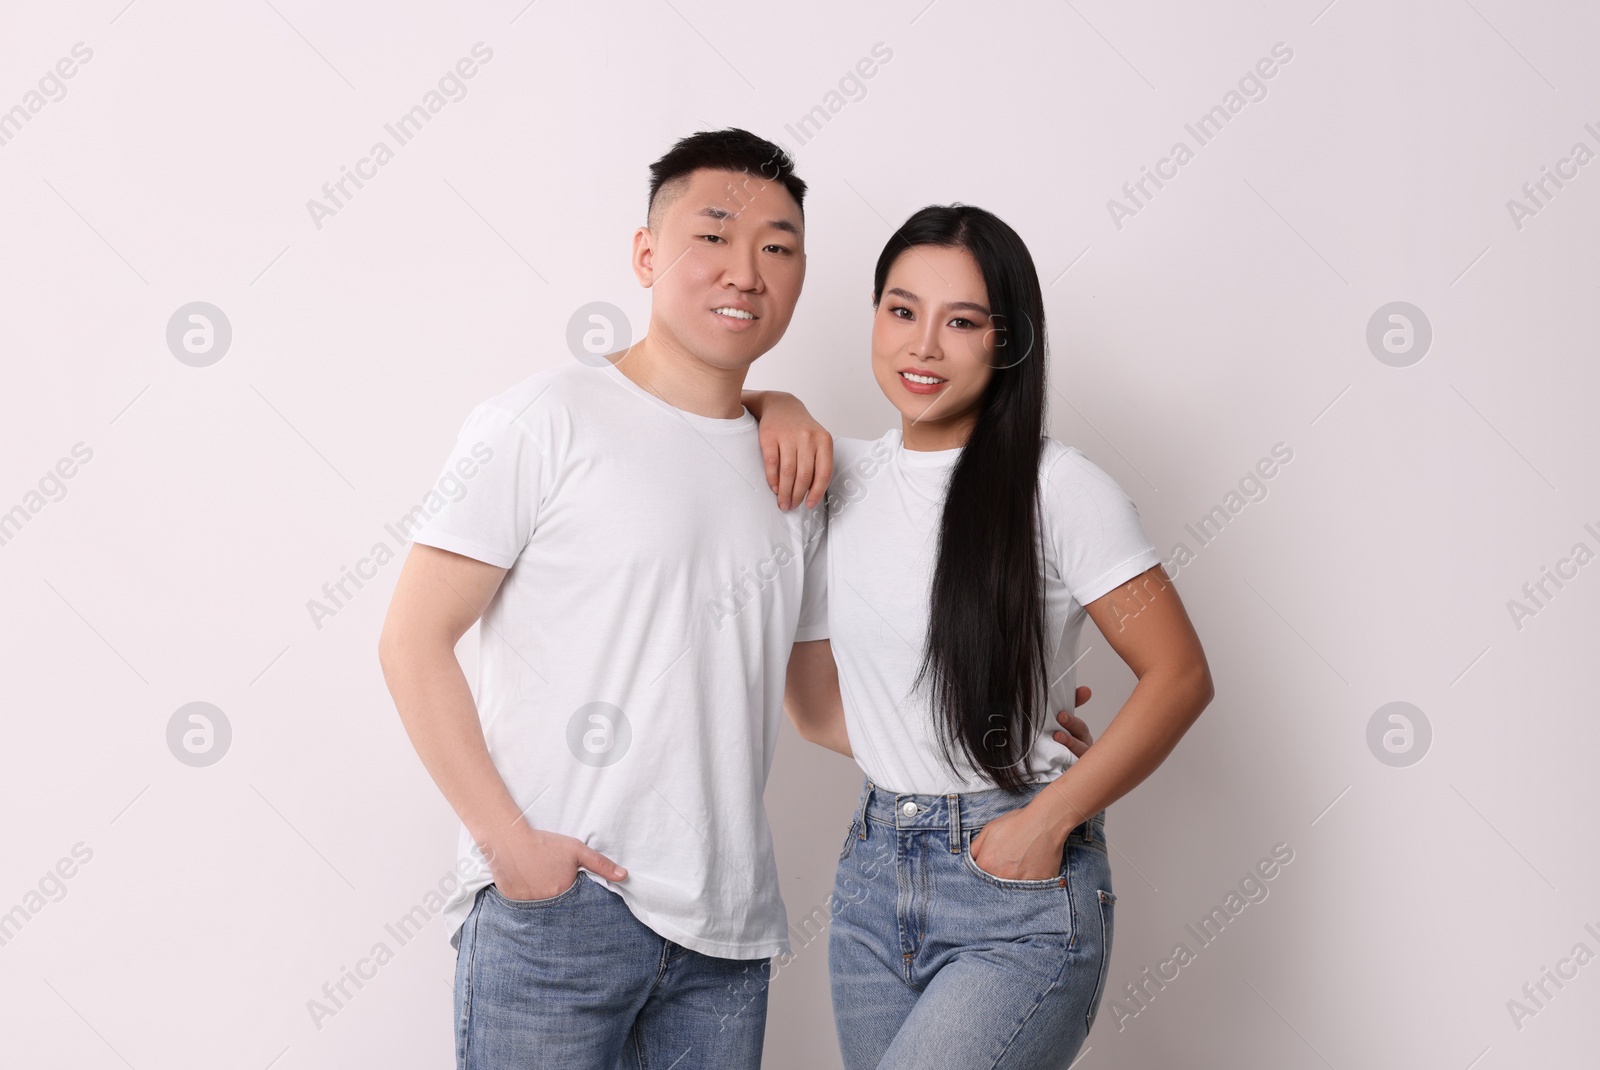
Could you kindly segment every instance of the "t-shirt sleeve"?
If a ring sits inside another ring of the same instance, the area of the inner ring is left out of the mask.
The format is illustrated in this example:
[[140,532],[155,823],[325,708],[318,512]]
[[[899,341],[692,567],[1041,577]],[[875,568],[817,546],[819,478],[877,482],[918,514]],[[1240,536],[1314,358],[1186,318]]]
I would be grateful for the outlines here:
[[807,516],[804,529],[807,533],[803,559],[804,576],[801,606],[794,642],[821,640],[829,637],[827,606],[827,534],[828,500],[825,496],[822,502]]
[[1136,505],[1112,478],[1075,449],[1068,448],[1048,469],[1042,488],[1049,547],[1062,580],[1080,605],[1086,605],[1160,562],[1158,553],[1144,530]]
[[542,482],[543,462],[533,437],[513,413],[486,402],[474,409],[465,422],[442,473],[420,508],[429,516],[412,537],[413,541],[467,556],[503,568],[510,568],[530,539],[537,521]]

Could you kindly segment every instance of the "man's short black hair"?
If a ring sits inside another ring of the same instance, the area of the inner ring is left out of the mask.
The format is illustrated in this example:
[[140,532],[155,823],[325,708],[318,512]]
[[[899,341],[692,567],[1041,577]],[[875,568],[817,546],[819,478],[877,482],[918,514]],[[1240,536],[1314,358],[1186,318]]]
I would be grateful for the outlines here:
[[[791,195],[800,209],[803,222],[806,185],[793,171],[793,160],[781,147],[744,129],[729,128],[715,131],[701,131],[680,140],[665,154],[650,166],[651,178],[647,208],[647,226],[653,218],[658,195],[665,185],[701,169],[722,170],[759,176],[769,181],[781,182]],[[669,190],[667,200],[671,199],[673,191]]]

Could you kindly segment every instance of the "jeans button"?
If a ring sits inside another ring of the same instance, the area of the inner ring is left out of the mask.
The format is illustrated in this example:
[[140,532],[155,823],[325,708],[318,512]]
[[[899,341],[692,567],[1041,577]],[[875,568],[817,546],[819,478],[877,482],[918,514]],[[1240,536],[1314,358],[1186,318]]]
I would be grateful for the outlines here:
[[911,801],[906,801],[902,807],[902,812],[906,817],[915,816],[918,810],[917,804]]

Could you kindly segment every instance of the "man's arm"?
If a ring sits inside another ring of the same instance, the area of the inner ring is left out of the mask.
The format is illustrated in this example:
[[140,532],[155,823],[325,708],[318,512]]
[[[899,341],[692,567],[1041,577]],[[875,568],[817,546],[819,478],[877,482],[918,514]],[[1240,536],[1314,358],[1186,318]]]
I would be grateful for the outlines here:
[[508,570],[424,544],[413,544],[400,574],[380,638],[379,655],[384,676],[406,731],[422,762],[487,859],[499,891],[513,900],[551,898],[571,886],[581,866],[615,881],[627,875],[618,865],[573,838],[530,828],[490,758],[471,690],[455,654],[456,643],[479,618],[497,591]]
[[794,643],[786,675],[784,708],[800,735],[807,740],[846,756],[852,756],[846,729],[837,669],[831,651],[831,641],[825,639]]
[[[1056,717],[1060,730],[1054,731],[1052,735],[1055,741],[1065,746],[1077,757],[1081,757],[1094,742],[1092,734],[1086,722],[1076,715],[1075,711],[1063,710],[1057,712]],[[1075,707],[1081,707],[1089,701],[1093,691],[1086,685],[1080,685],[1075,688],[1074,703]]]
[[[853,756],[846,729],[837,667],[832,655],[830,640],[798,642],[793,645],[787,671],[784,701],[785,711],[802,738],[846,756]],[[1079,758],[1094,742],[1089,726],[1072,711],[1062,710],[1055,715],[1059,728],[1052,737]],[[1088,702],[1092,693],[1088,686],[1080,685],[1075,689],[1075,705],[1080,707]]]

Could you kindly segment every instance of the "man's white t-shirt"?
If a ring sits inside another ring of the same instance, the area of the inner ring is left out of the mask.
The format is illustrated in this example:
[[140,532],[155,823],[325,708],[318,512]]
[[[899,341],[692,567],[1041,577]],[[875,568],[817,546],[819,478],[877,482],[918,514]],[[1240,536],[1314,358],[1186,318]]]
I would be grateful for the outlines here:
[[[946,763],[926,686],[911,694],[929,628],[929,603],[947,480],[962,450],[907,451],[897,428],[877,440],[835,439],[836,474],[830,484],[826,541],[828,633],[839,676],[850,744],[858,765],[875,784],[898,793],[945,794],[994,788],[954,746],[955,771]],[[1052,737],[1055,711],[1073,709],[1078,642],[1086,605],[1160,562],[1142,527],[1136,506],[1112,478],[1075,449],[1046,437],[1040,463],[1040,518],[1046,599],[1050,705],[1022,770],[1028,782],[1051,781],[1076,759]]]
[[[415,541],[510,569],[481,619],[476,700],[490,755],[531,826],[575,837],[629,870],[621,882],[590,877],[621,895],[634,916],[660,935],[709,956],[762,959],[787,950],[787,927],[763,795],[778,736],[787,663],[793,641],[826,637],[826,606],[819,568],[808,568],[820,548],[820,510],[780,510],[767,484],[754,416],[719,420],[676,409],[612,367],[574,363],[534,375],[473,409],[444,471],[465,489],[413,535]],[[460,835],[461,870],[469,874],[443,908],[452,935],[459,931],[478,891],[492,879],[464,826]]]

